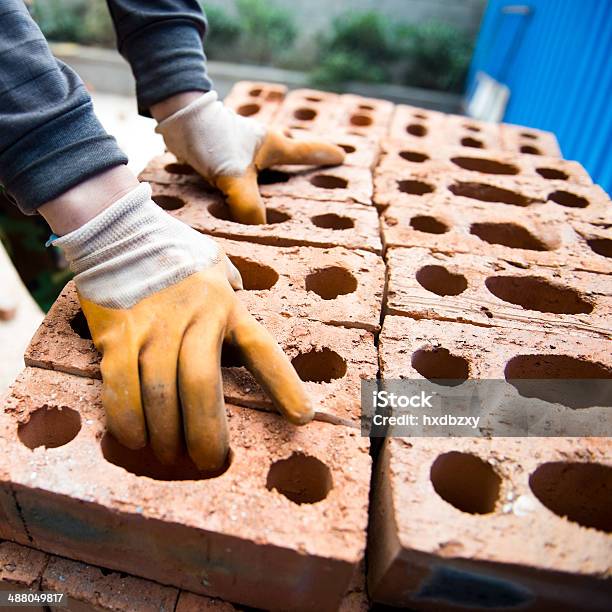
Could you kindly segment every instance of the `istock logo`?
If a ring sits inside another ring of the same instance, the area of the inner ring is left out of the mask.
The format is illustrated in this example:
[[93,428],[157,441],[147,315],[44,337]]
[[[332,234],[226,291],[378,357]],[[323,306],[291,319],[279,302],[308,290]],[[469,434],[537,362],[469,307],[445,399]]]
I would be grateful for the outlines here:
[[373,408],[434,408],[431,402],[436,394],[428,394],[424,391],[411,395],[399,394],[382,390],[373,392]]

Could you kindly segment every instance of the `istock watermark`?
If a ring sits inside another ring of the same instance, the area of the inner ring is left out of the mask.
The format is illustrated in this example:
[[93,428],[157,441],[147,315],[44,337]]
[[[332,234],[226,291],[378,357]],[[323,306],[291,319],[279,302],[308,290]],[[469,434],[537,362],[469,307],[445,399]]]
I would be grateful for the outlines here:
[[364,436],[376,437],[389,436],[405,437],[416,436],[472,436],[481,437],[504,436],[612,436],[612,420],[609,415],[612,404],[612,380],[586,379],[446,380],[405,379],[380,381],[371,379],[362,381],[361,393],[362,405],[361,429]]

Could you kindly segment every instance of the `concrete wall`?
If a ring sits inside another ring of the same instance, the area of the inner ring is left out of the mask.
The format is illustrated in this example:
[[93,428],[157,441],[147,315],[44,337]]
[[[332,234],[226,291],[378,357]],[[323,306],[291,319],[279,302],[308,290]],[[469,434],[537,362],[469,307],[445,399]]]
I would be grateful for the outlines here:
[[[293,14],[296,22],[302,31],[302,36],[308,38],[310,34],[327,29],[335,17],[348,11],[359,12],[374,9],[395,20],[415,23],[434,19],[452,24],[472,34],[476,34],[487,0],[291,0],[267,0],[272,4],[285,8]],[[235,0],[203,0],[204,7],[214,5],[224,9],[235,10]]]

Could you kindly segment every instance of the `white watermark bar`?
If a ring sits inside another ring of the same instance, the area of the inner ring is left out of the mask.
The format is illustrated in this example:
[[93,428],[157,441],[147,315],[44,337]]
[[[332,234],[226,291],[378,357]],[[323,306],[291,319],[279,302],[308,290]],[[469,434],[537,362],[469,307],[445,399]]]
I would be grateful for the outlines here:
[[8,591],[0,590],[0,608],[27,607],[35,607],[39,608],[44,607],[66,607],[67,603],[67,598],[64,593],[60,593],[48,591],[30,591],[26,590],[18,591]]
[[612,404],[612,379],[524,379],[502,380],[409,379],[379,380],[362,380],[361,391],[361,435],[372,437],[412,437],[416,436],[449,437],[525,437],[529,436],[572,437],[592,436],[597,437],[612,437],[612,419],[609,414]]

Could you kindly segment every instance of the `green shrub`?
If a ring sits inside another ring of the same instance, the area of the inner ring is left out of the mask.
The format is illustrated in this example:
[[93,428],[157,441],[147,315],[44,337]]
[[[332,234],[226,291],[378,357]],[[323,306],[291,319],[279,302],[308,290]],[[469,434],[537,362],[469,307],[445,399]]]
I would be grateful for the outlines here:
[[399,29],[401,45],[408,64],[404,72],[403,80],[404,84],[419,87],[458,92],[462,91],[463,86],[469,65],[473,46],[472,39],[464,33],[449,25],[437,22],[431,22],[409,27],[404,27]]
[[212,59],[226,60],[228,48],[236,44],[241,34],[241,24],[238,18],[234,17],[216,5],[211,5],[206,7],[206,13],[209,29],[205,41],[205,48],[207,56]]

